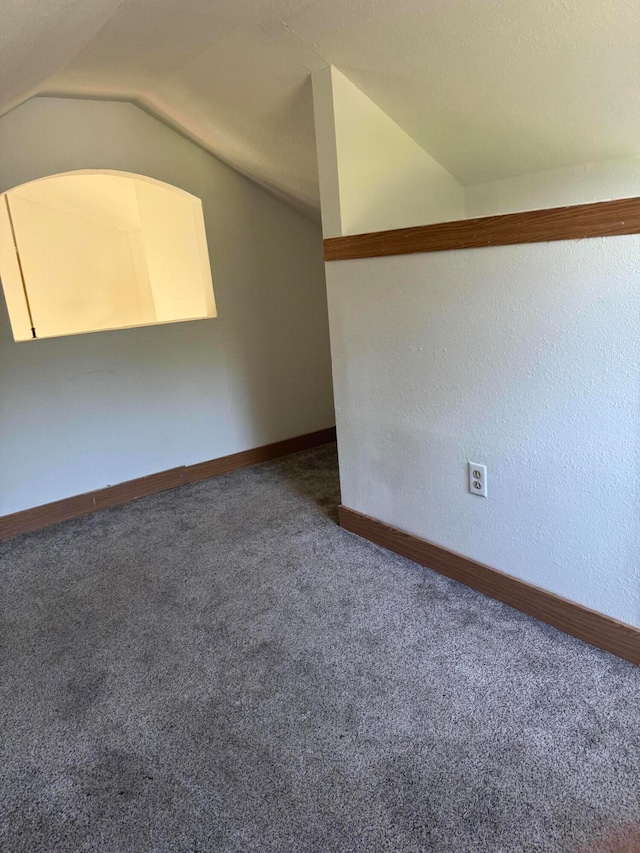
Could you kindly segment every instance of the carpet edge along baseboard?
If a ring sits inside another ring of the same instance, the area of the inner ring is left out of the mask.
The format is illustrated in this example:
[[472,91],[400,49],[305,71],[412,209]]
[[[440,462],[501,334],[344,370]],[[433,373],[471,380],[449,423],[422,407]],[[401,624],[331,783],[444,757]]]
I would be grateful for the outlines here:
[[640,630],[550,592],[386,524],[342,505],[338,508],[340,525],[346,530],[437,572],[462,583],[488,596],[511,606],[566,633],[640,666]]
[[336,437],[335,426],[203,462],[175,468],[145,476],[122,483],[9,514],[0,517],[0,540],[105,509],[182,485],[192,483],[302,451],[334,441]]

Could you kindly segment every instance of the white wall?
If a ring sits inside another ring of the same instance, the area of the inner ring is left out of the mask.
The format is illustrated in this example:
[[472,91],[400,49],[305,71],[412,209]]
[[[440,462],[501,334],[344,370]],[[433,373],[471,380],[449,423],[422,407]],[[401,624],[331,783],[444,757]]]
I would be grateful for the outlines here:
[[[326,264],[343,504],[633,625],[640,626],[640,418],[640,236],[633,236],[334,262]],[[466,464],[468,460],[488,465],[489,498],[485,500],[467,493]]]
[[147,181],[135,181],[135,191],[142,227],[141,239],[145,249],[147,271],[150,279],[155,316],[158,321],[164,321],[216,315],[205,232],[197,200],[191,196],[173,192],[167,193],[166,186]]
[[[640,626],[640,288],[640,236],[393,256],[326,263],[342,496],[346,506],[633,625]],[[415,173],[413,183],[402,174],[395,188],[393,164],[376,166],[376,149],[393,152],[394,144],[383,145],[386,122],[358,118],[364,96],[336,71],[313,78],[324,234],[349,233],[640,195],[640,157],[547,171],[464,188],[464,205],[457,191],[444,192],[442,205],[422,214],[414,200],[426,185]],[[483,499],[468,493],[467,461],[488,465],[489,498]],[[378,109],[368,101],[370,116]]]
[[[216,315],[201,199],[169,184],[121,172],[100,170],[66,173],[29,182],[7,192],[0,203],[0,269],[15,340],[31,340],[30,322],[23,323],[24,311],[15,314],[16,291],[24,302],[23,285],[14,247],[13,230],[20,253],[30,307],[38,338],[183,320],[212,318]],[[10,206],[14,230],[8,221]],[[100,234],[105,242],[100,251]],[[102,307],[108,303],[108,315]]]
[[548,170],[492,182],[465,187],[466,215],[471,218],[504,213],[586,203],[629,197],[640,196],[640,156],[635,156]]
[[176,466],[198,462],[330,426],[333,416],[320,228],[133,105],[113,102],[36,98],[0,119],[0,192],[44,175],[78,169],[107,168],[144,174],[175,185],[202,198],[219,315],[217,319],[14,344],[4,304],[0,299],[0,515]]
[[[154,317],[145,316],[144,308],[151,300],[150,287],[144,295],[137,279],[129,232],[95,220],[11,194],[11,211],[17,234],[23,271],[29,286],[29,300],[35,326],[40,338],[68,334],[70,329],[80,332],[153,322]],[[21,340],[29,340],[31,336],[28,323],[19,330]],[[14,281],[14,288],[22,292],[22,283],[19,274]]]
[[313,74],[314,107],[324,235],[328,237],[419,225],[462,218],[464,214],[464,190],[451,174],[445,169],[372,101],[333,66]]

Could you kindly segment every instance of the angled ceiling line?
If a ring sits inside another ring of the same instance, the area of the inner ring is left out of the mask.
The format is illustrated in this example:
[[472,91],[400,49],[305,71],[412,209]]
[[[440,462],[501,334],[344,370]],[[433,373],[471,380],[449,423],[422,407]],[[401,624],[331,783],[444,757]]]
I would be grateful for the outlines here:
[[[208,145],[197,136],[189,132],[186,127],[160,111],[142,97],[138,96],[118,95],[110,95],[99,93],[80,94],[51,91],[44,91],[32,96],[29,100],[36,98],[83,100],[106,102],[127,103],[136,107],[209,155],[215,158],[248,180],[257,185],[289,206],[297,210],[308,219],[316,224],[320,222],[320,207],[312,204],[287,193],[274,184],[253,174],[236,162],[218,152]],[[18,109],[21,104],[12,109]]]

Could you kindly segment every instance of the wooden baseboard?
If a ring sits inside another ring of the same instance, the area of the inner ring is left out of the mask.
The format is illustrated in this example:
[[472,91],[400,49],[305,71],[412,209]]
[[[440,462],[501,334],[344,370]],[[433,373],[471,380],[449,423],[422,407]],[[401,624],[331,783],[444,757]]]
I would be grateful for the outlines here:
[[303,435],[264,446],[204,462],[187,466],[188,482],[193,483],[198,481],[262,463],[274,459],[316,447],[336,440],[336,428],[332,427],[320,431]]
[[0,539],[35,530],[56,523],[68,520],[179,486],[237,470],[335,441],[336,435],[335,426],[326,429],[204,462],[186,466],[182,466],[90,492],[10,514],[0,517]]
[[610,652],[640,666],[640,630],[559,596],[388,525],[341,505],[339,511],[340,526],[349,531],[511,606],[590,644]]

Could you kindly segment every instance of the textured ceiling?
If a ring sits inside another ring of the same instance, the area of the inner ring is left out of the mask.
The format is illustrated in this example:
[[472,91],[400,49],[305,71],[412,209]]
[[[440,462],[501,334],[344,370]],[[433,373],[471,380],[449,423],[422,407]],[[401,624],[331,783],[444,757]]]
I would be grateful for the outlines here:
[[0,113],[39,92],[134,99],[249,175],[311,212],[319,207],[309,72],[331,63],[338,67],[465,185],[561,166],[624,156],[640,152],[640,4],[635,0],[302,0],[11,0],[0,37]]

